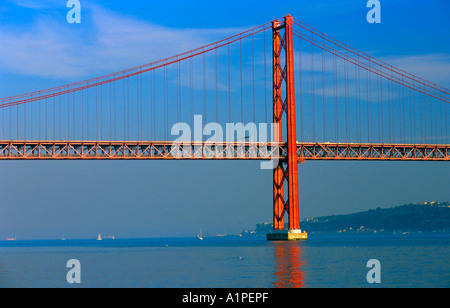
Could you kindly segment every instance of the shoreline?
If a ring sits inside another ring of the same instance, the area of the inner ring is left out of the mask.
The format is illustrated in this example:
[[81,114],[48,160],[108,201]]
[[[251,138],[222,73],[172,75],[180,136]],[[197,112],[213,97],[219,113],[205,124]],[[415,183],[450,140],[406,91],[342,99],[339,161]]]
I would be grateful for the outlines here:
[[[99,241],[95,239],[68,239],[64,240],[58,239],[35,239],[8,241],[4,240],[0,241],[0,248],[27,247],[125,247],[178,247],[195,245],[196,246],[207,246],[211,244],[241,243],[243,244],[248,243],[265,242],[271,244],[266,239],[265,235],[241,236],[235,235],[205,237],[202,242],[195,237],[177,237],[161,238],[157,237],[145,238],[124,238]],[[415,240],[450,239],[450,233],[419,233],[397,234],[390,233],[368,234],[364,234],[314,233],[310,233],[310,237],[305,243],[325,241],[334,241],[339,242],[345,240]]]

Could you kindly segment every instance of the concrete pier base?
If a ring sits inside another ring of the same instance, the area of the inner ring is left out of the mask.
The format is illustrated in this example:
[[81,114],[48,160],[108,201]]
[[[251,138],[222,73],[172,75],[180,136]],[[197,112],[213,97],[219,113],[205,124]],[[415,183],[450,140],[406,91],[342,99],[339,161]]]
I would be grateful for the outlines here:
[[267,234],[267,240],[274,241],[292,241],[307,240],[308,235],[307,234],[307,233],[303,231],[303,232],[299,229],[292,229],[290,230],[274,230]]

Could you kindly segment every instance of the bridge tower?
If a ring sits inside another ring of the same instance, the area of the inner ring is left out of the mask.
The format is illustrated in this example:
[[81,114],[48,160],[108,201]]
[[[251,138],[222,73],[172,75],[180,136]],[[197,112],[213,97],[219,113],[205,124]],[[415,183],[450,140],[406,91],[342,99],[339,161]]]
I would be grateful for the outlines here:
[[[268,240],[306,240],[308,235],[300,230],[299,207],[298,180],[298,169],[295,104],[294,61],[292,25],[293,27],[293,17],[289,15],[284,17],[284,22],[274,21],[272,25],[273,59],[273,122],[278,129],[275,135],[276,142],[283,142],[283,122],[286,122],[286,131],[287,155],[284,160],[280,160],[273,172],[274,185],[273,196],[273,231],[266,235]],[[288,229],[285,229],[285,215],[288,214]],[[287,199],[286,197],[285,190],[287,190]]]

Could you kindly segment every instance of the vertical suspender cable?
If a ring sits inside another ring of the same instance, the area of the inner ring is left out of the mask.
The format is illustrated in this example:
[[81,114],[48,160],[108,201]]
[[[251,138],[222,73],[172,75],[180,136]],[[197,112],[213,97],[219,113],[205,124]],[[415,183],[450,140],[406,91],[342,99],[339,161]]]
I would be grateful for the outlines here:
[[[337,57],[334,53],[333,60],[334,90],[335,110],[335,134],[336,142],[339,142],[339,124],[338,99],[337,80]],[[334,46],[334,52],[335,54],[336,52],[336,43]]]
[[228,82],[228,120],[230,124],[231,122],[231,71],[230,66],[231,68],[230,59],[230,44],[228,44]]
[[326,143],[327,139],[327,126],[326,107],[326,87],[325,68],[324,49],[322,49],[322,89],[323,109],[323,135],[324,139],[323,139]]
[[[256,123],[256,115],[255,96],[255,72],[254,53],[254,35],[251,36],[252,44],[252,94],[253,112],[253,123]],[[256,136],[256,132],[254,132],[254,136]]]
[[[75,92],[71,92],[73,93],[73,140],[76,140],[76,96]],[[46,111],[46,117],[47,115],[47,109]],[[47,124],[46,125],[47,127]]]
[[59,110],[59,139],[61,140],[63,139],[62,134],[62,122],[61,118],[62,114],[61,110],[62,108],[62,97],[60,94],[59,99],[59,104],[58,102]]
[[53,100],[53,139],[55,142],[56,138],[56,99],[54,95]]
[[[360,67],[358,66],[356,67],[357,71],[357,77],[358,105],[358,117],[359,121],[358,134],[358,142],[361,143],[362,141],[362,125],[361,98],[361,88],[360,71]],[[358,65],[359,63],[359,57],[358,59]]]
[[82,108],[82,112],[81,119],[82,117],[81,134],[81,140],[84,140],[84,88],[81,92],[82,100],[81,98],[82,104],[81,102]]
[[368,132],[367,138],[367,142],[370,142],[370,118],[369,114],[371,105],[370,106],[369,93],[369,73],[366,69],[366,105],[367,123],[367,134]]
[[[313,141],[316,142],[315,122],[315,92],[314,73],[314,46],[315,45],[311,44],[311,81],[312,101],[312,133]],[[311,37],[313,35],[312,31],[311,33]]]
[[122,93],[123,99],[123,140],[126,140],[126,81],[127,80],[123,79],[122,87],[123,87]]
[[377,90],[378,104],[378,112],[380,116],[378,118],[379,125],[379,129],[381,136],[381,143],[384,143],[384,117],[383,90],[383,86],[381,77],[379,75],[375,77],[377,78],[377,84],[378,92]]
[[343,61],[344,67],[344,89],[345,95],[344,93],[345,108],[344,113],[345,111],[345,127],[346,141],[348,144],[349,140],[349,128],[348,109],[348,78],[347,61],[345,60]]
[[264,94],[265,106],[265,123],[268,123],[268,107],[267,84],[267,67],[266,48],[266,31],[263,31],[263,39],[264,49],[263,47],[264,53],[264,90],[265,96]]
[[[429,136],[432,127],[432,123],[429,122],[432,122],[427,118],[431,117],[431,115],[428,109],[428,104],[427,97],[424,93],[423,97],[424,111],[424,143],[430,143],[429,139],[430,135]],[[428,123],[430,123],[429,126],[430,124],[430,128],[428,128]]]
[[218,51],[216,47],[215,52],[215,91],[216,109],[216,122],[218,126],[219,124],[219,99],[218,84],[219,80],[218,73]]
[[242,64],[243,66],[242,59],[242,41],[241,39],[239,40],[240,46],[240,93],[241,111],[241,123],[244,123],[243,114],[243,71]]
[[299,59],[298,63],[299,75],[299,84],[300,112],[300,139],[302,143],[304,140],[303,118],[303,95],[302,82],[303,84],[302,77],[303,74],[302,69],[302,50],[301,45],[302,47],[301,41],[301,37],[299,37]]
[[[87,136],[87,140],[90,140],[89,135],[89,123],[90,125],[89,116],[89,89],[87,89],[86,94],[86,110],[87,108],[86,117],[86,121],[87,125],[86,126]],[[86,84],[87,86],[87,83]],[[61,112],[61,109],[60,110]]]
[[[387,81],[386,79],[387,87],[387,107],[388,111],[387,130],[388,131],[387,138],[387,142],[391,143],[391,104],[392,106],[391,97],[391,84],[389,78]],[[382,83],[383,79],[382,77],[381,77],[379,77]],[[382,125],[384,123],[383,121]]]
[[207,98],[206,93],[206,53],[203,53],[202,58],[202,77],[203,83],[202,81],[203,89],[203,117],[206,124],[207,122],[207,111],[206,102]]

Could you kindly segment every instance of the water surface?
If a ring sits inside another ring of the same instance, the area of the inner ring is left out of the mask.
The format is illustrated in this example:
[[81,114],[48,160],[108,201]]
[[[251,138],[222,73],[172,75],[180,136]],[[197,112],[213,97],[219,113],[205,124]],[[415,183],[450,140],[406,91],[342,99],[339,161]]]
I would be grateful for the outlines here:
[[[0,242],[0,287],[49,287],[53,288],[76,287],[105,287],[198,288],[229,288],[320,287],[450,287],[450,267],[449,263],[450,235],[379,235],[373,236],[311,235],[307,242],[269,242],[262,238],[206,238],[202,241],[196,238],[92,240],[65,240]],[[78,259],[81,264],[81,285],[67,284],[66,275],[69,270],[66,266],[68,259]],[[378,259],[381,265],[381,284],[369,284],[365,278],[369,269],[366,265],[369,259]]]

